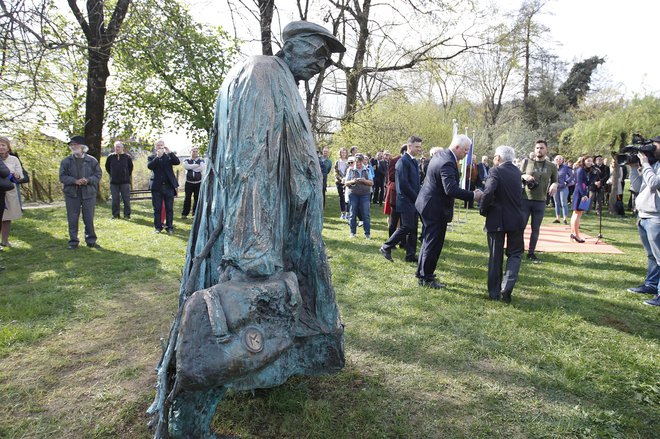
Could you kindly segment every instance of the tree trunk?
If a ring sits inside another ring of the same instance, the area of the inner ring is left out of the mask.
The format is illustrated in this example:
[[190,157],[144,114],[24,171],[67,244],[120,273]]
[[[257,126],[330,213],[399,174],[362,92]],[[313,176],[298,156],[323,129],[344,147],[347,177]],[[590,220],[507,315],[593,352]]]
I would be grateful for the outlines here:
[[109,76],[109,71],[108,67],[109,55],[105,54],[91,48],[88,52],[88,69],[85,120],[84,136],[89,148],[88,154],[100,160],[101,154],[102,131],[103,127],[106,90],[106,83]]
[[271,39],[271,28],[274,6],[274,0],[258,0],[260,23],[261,36],[262,54],[272,56],[273,54]]
[[346,121],[351,121],[357,109],[357,102],[360,80],[363,74],[364,61],[367,50],[367,44],[369,36],[369,30],[368,26],[371,2],[371,0],[364,0],[361,8],[357,8],[354,12],[354,17],[358,23],[359,27],[358,41],[352,69],[346,72],[346,101],[343,118]]

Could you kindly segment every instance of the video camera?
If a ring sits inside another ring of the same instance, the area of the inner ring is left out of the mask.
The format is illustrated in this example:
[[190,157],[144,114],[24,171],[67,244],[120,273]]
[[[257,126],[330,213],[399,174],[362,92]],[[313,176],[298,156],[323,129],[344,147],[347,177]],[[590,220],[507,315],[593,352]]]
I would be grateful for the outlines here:
[[639,157],[636,155],[641,152],[645,154],[648,158],[651,165],[653,165],[657,160],[654,155],[656,148],[652,140],[647,140],[639,134],[633,134],[633,140],[631,145],[628,145],[622,148],[621,153],[616,155],[616,160],[618,165],[636,165],[640,163]]

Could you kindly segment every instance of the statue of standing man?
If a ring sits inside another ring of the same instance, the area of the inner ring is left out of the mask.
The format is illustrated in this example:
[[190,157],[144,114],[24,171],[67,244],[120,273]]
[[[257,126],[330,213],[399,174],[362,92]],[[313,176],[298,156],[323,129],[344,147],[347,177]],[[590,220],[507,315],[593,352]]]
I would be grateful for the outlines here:
[[209,161],[200,192],[200,199],[189,241],[180,297],[180,309],[171,331],[168,346],[158,367],[158,393],[149,413],[159,415],[156,437],[192,437],[212,437],[209,426],[217,405],[227,389],[244,390],[277,386],[295,374],[312,375],[339,371],[344,365],[344,337],[322,236],[322,177],[308,116],[298,89],[298,81],[310,79],[331,64],[331,55],[347,49],[324,27],[304,21],[289,23],[283,30],[283,49],[274,56],[255,56],[234,67],[225,79],[218,96],[213,129],[208,153]]

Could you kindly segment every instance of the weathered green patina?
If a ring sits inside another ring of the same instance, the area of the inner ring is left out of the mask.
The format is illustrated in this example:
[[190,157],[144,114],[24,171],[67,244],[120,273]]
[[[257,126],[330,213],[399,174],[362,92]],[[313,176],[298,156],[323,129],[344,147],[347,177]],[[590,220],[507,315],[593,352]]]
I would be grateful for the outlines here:
[[322,236],[322,178],[308,117],[297,87],[297,80],[311,78],[328,64],[331,53],[346,50],[324,27],[305,22],[293,22],[283,30],[284,49],[278,56],[254,56],[233,69],[223,83],[217,101],[213,132],[209,147],[209,165],[200,192],[200,200],[189,240],[180,296],[180,308],[171,330],[169,340],[158,368],[157,396],[149,411],[154,417],[155,437],[213,437],[209,425],[218,403],[228,388],[242,390],[277,386],[296,374],[313,375],[338,371],[344,364],[344,338]]

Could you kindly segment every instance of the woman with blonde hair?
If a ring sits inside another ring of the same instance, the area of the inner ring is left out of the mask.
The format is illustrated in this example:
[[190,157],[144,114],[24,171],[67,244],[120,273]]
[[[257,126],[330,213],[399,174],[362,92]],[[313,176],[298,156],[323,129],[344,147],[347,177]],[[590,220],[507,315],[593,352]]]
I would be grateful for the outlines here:
[[10,176],[14,183],[14,188],[5,192],[4,209],[2,217],[2,221],[0,227],[0,245],[3,247],[13,247],[8,239],[11,227],[11,221],[22,218],[22,211],[19,203],[18,190],[19,190],[17,182],[23,178],[22,166],[18,158],[11,154],[11,141],[6,137],[0,135],[0,158],[4,163],[10,172]]

